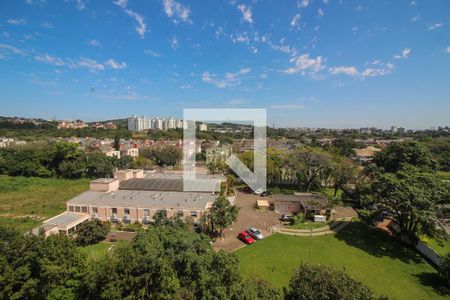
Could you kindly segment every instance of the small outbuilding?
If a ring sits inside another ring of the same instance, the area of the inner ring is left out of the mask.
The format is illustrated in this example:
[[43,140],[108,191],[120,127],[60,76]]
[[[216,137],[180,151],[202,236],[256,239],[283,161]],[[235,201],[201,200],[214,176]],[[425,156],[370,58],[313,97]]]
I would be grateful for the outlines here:
[[328,199],[325,195],[312,193],[296,193],[291,195],[277,194],[271,196],[271,201],[275,211],[282,213],[289,214],[297,213],[301,212],[307,214],[314,214],[316,215],[321,214],[322,211],[325,210],[328,203]]

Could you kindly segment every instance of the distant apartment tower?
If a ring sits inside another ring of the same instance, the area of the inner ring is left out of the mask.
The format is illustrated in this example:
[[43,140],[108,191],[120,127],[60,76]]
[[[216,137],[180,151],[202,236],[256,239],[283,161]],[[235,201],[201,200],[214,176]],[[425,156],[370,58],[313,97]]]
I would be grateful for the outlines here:
[[128,118],[128,129],[131,131],[140,131],[150,129],[164,130],[177,129],[183,129],[187,124],[182,120],[171,117],[167,119],[159,118],[160,117],[151,118],[144,116],[138,116],[134,115]]
[[200,123],[198,126],[199,131],[205,131],[209,130],[207,128],[207,124],[203,123]]
[[151,120],[148,118],[144,116],[138,116],[134,115],[128,118],[128,129],[131,131],[140,131],[148,129],[150,129],[151,124]]

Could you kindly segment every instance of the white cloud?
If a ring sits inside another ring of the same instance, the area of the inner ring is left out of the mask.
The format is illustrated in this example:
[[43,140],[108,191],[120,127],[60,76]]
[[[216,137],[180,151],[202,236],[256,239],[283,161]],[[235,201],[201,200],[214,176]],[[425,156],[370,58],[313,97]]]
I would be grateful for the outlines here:
[[241,84],[241,76],[246,74],[250,72],[252,70],[249,68],[245,68],[241,69],[237,72],[234,73],[226,72],[223,79],[219,79],[215,74],[211,74],[210,72],[204,72],[202,75],[202,81],[213,85],[219,88],[225,88],[235,86]]
[[448,54],[449,52],[450,54],[450,45],[449,45],[446,50]]
[[34,59],[37,61],[56,66],[65,66],[66,64],[66,63],[63,59],[46,54],[39,54],[34,56]]
[[45,21],[41,23],[41,26],[48,29],[53,29],[54,27],[54,26],[51,22],[47,21]]
[[148,50],[144,50],[144,54],[155,57],[161,57],[162,55],[160,53],[153,51],[149,49]]
[[253,22],[252,13],[251,8],[246,6],[245,4],[240,4],[242,5],[238,5],[237,8],[242,14],[242,18],[247,22],[252,24]]
[[298,2],[298,7],[303,8],[307,7],[310,3],[310,0],[302,0]]
[[6,21],[8,24],[15,25],[22,25],[26,24],[26,20],[22,18],[18,18],[20,19],[9,19]]
[[84,1],[82,0],[75,0],[76,6],[76,7],[78,10],[82,10],[85,9],[86,6]]
[[101,45],[101,44],[98,40],[92,39],[94,40],[90,40],[86,43],[89,45],[95,47],[100,47]]
[[135,20],[138,24],[136,27],[136,30],[140,37],[143,38],[145,37],[145,33],[147,32],[147,27],[143,16],[139,14],[128,8],[127,9],[128,0],[117,0],[113,3],[115,4],[122,8],[122,9],[127,15]]
[[269,107],[271,109],[283,109],[288,110],[299,109],[303,109],[304,107],[304,105],[298,104],[277,104]]
[[176,23],[180,20],[185,22],[189,22],[190,9],[187,7],[174,0],[163,0],[163,2],[164,10],[167,16],[171,18],[174,18],[174,22]]
[[340,67],[335,67],[329,68],[329,72],[332,74],[343,74],[351,76],[355,76],[359,74],[357,69],[355,67],[351,66],[338,66]]
[[407,48],[403,49],[400,55],[395,55],[394,58],[397,59],[408,59],[411,52],[411,49],[410,48]]
[[88,69],[92,72],[99,71],[103,71],[105,68],[106,67],[102,64],[92,59],[81,57],[77,63],[77,67],[83,68],[87,68]]
[[285,73],[290,74],[300,73],[302,75],[310,74],[314,75],[326,67],[325,66],[321,64],[325,61],[324,60],[321,56],[317,56],[316,58],[310,58],[310,54],[304,54],[299,56],[295,56],[290,59],[290,63],[291,62],[295,64],[295,66],[284,71]]
[[113,69],[117,70],[118,69],[123,69],[127,67],[127,64],[124,62],[118,62],[113,59],[108,59],[104,64],[112,68]]
[[389,63],[386,64],[379,68],[366,68],[361,74],[362,77],[369,77],[384,76],[390,74],[395,67],[393,64]]
[[300,18],[300,14],[296,14],[291,20],[290,25],[292,27],[297,27],[299,23]]
[[433,30],[439,28],[443,26],[443,23],[436,23],[428,27],[428,30]]
[[419,20],[420,18],[420,16],[415,16],[411,18],[411,22],[415,22]]
[[318,10],[318,17],[323,17],[324,16],[324,12],[320,7]]
[[0,60],[9,59],[7,58],[11,55],[25,55],[27,54],[23,51],[13,46],[6,44],[0,44]]
[[247,102],[246,100],[242,99],[231,99],[233,100],[229,100],[228,103],[228,104],[233,105],[237,105],[246,104]]

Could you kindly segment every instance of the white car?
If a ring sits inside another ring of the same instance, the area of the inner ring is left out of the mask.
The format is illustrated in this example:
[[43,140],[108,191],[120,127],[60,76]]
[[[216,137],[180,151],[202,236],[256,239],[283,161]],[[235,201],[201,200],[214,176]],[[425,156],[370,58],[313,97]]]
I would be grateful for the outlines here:
[[264,191],[261,189],[256,189],[254,192],[254,194],[259,195],[261,195]]
[[247,227],[247,231],[250,235],[251,236],[255,239],[258,240],[260,240],[264,238],[264,236],[257,228],[253,227],[249,227],[248,229]]

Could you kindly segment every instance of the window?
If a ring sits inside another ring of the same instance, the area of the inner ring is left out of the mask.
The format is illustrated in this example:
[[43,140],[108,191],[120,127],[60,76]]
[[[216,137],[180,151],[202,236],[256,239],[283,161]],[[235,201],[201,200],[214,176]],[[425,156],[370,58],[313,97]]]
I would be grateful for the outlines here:
[[191,217],[192,217],[196,218],[197,216],[197,212],[195,211],[191,211]]
[[85,206],[81,207],[83,213],[87,213],[87,208],[88,207]]
[[80,212],[81,210],[82,209],[78,206],[75,206],[75,212]]
[[144,209],[144,216],[147,217],[150,215],[149,209]]
[[129,208],[125,208],[124,210],[124,214],[127,215],[131,214],[130,213],[130,209]]
[[112,214],[117,214],[117,208],[112,208]]
[[69,210],[70,212],[74,212],[74,206],[69,206]]
[[98,208],[96,207],[92,207],[92,212],[96,214],[98,213]]

